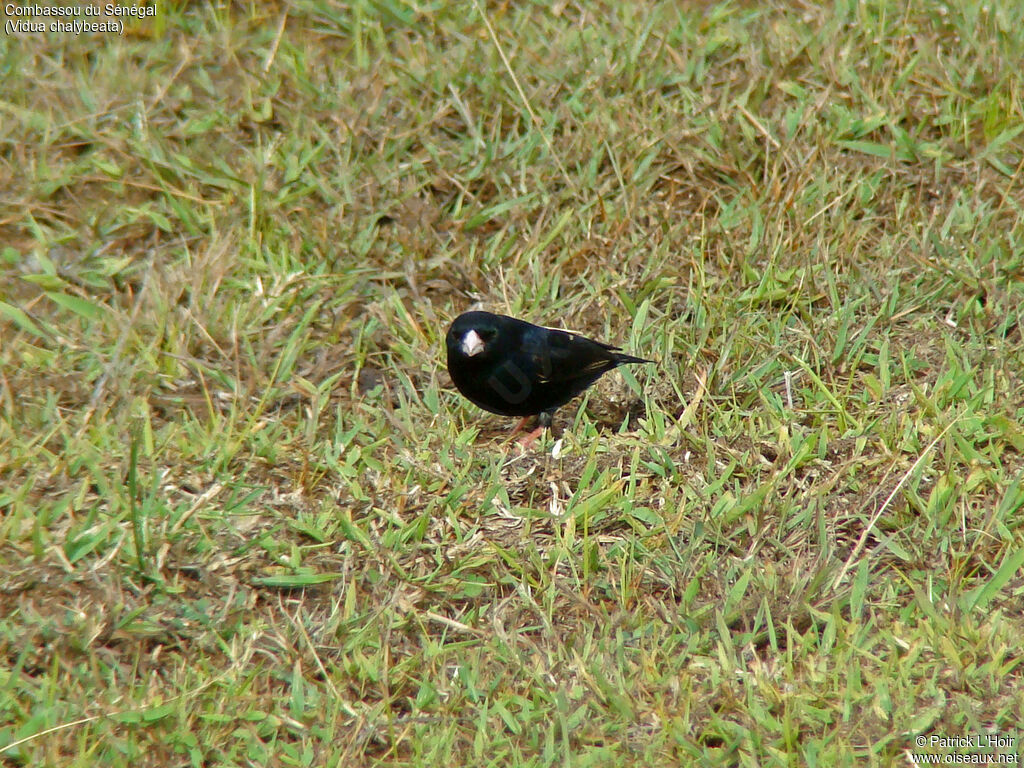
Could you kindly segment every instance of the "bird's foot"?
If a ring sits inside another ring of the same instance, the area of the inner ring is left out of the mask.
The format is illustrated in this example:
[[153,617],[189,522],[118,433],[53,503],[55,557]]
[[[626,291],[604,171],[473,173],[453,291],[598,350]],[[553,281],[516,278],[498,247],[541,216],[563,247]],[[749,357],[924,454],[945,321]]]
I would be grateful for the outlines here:
[[539,425],[532,431],[520,439],[518,441],[519,445],[525,450],[541,435],[544,429],[544,425]]

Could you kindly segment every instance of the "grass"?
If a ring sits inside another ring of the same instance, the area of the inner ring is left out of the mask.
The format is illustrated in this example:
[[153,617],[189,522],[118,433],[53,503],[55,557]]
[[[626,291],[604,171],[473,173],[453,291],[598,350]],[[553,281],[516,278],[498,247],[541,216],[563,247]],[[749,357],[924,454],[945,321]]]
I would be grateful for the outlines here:
[[[0,762],[13,766],[602,765],[912,765],[916,738],[1002,733],[1012,744],[980,752],[1018,755],[1024,594],[1024,220],[1024,8],[1013,2],[678,3],[425,3],[310,0],[284,4],[159,4],[156,17],[126,21],[125,35],[12,34],[0,38],[0,642]],[[511,421],[479,412],[450,388],[441,340],[452,317],[472,305],[575,328],[661,362],[606,377],[584,398],[559,411],[554,432],[526,454],[504,440]]]

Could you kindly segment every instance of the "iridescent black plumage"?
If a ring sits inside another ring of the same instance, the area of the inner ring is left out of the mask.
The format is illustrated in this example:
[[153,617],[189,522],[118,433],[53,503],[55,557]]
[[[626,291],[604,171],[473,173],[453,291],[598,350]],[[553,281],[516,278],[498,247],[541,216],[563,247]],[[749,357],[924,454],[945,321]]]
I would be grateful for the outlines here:
[[553,412],[586,389],[605,373],[623,364],[648,363],[652,361],[618,352],[617,347],[588,339],[572,332],[537,326],[511,317],[479,311],[463,313],[453,322],[447,333],[446,340],[449,373],[457,389],[468,399],[481,408],[500,415],[524,417],[538,415],[541,426],[550,425]]

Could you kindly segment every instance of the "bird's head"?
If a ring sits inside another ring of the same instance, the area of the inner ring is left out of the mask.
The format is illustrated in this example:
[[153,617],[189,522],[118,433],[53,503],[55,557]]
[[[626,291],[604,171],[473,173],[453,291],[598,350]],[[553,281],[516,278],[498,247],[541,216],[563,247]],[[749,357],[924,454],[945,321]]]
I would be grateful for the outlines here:
[[466,358],[477,358],[481,356],[486,356],[498,335],[497,318],[489,313],[483,312],[470,312],[462,314],[454,321],[447,334],[446,343],[450,355],[454,354]]

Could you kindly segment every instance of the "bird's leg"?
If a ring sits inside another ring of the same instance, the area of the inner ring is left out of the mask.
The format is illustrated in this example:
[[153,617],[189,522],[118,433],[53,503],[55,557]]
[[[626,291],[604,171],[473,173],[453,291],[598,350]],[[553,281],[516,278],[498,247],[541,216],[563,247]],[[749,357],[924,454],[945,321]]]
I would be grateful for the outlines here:
[[541,435],[545,426],[539,425],[532,431],[523,437],[518,441],[519,445],[526,449]]
[[509,438],[517,434],[522,431],[528,421],[529,421],[530,417],[528,416],[522,418],[514,427],[509,434]]
[[538,426],[528,434],[519,440],[519,443],[524,449],[529,447],[542,433],[545,428],[550,426],[552,422],[552,412],[546,411],[538,414]]

